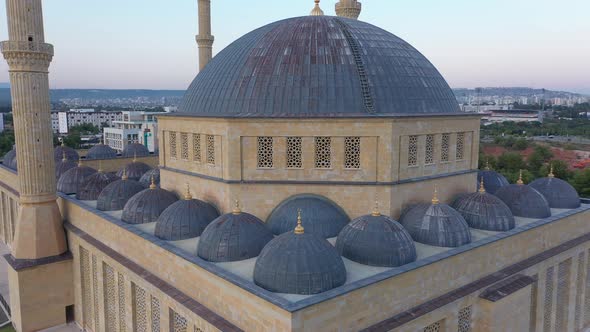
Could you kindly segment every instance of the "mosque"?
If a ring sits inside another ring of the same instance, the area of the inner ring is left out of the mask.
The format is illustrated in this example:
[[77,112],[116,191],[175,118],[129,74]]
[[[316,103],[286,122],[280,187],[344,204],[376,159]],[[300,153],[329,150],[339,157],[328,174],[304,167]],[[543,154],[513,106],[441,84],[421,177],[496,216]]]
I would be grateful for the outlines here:
[[500,174],[489,169],[478,172],[480,116],[461,112],[449,85],[428,59],[404,40],[359,18],[362,4],[355,0],[340,0],[335,7],[337,16],[325,16],[318,0],[310,15],[270,23],[244,35],[212,58],[211,0],[199,0],[199,56],[201,69],[184,96],[178,113],[159,116],[159,156],[149,155],[140,144],[130,145],[121,157],[102,144],[84,154],[64,146],[52,147],[48,91],[48,70],[54,47],[44,41],[41,0],[7,0],[9,39],[0,46],[9,65],[16,135],[16,148],[4,156],[0,171],[0,238],[8,247],[11,320],[17,331],[35,331],[72,322],[87,331],[445,331],[579,331],[590,325],[590,200],[580,198],[570,185],[550,174],[527,185],[521,180],[512,185]]

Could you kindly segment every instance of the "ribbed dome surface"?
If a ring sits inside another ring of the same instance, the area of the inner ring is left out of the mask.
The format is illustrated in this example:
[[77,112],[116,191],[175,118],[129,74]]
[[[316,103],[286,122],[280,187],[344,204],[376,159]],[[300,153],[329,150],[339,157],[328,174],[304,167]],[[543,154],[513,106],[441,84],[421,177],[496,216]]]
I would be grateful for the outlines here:
[[97,200],[97,209],[103,211],[115,211],[122,210],[130,198],[146,189],[138,181],[121,179],[113,182],[106,186],[100,194]]
[[133,144],[128,144],[124,149],[121,156],[130,158],[133,157],[140,157],[149,156],[149,152],[148,148],[143,145],[139,143],[131,143]]
[[549,177],[538,179],[528,185],[540,192],[547,200],[551,208],[568,209],[574,209],[581,206],[580,198],[577,192],[570,184],[563,180],[556,178]]
[[64,154],[64,152],[67,159],[72,161],[76,161],[76,163],[79,159],[79,154],[73,148],[61,145],[60,146],[56,146],[54,150],[54,158],[56,163],[62,159],[63,159]]
[[308,233],[317,234],[325,238],[329,238],[337,236],[343,228],[350,220],[346,214],[338,205],[326,198],[321,196],[309,194],[304,194],[291,197],[279,204],[272,212],[267,220],[267,225],[275,235],[277,235],[294,230],[297,223],[297,216],[298,210],[302,210],[306,217],[303,221],[303,225]]
[[90,176],[97,172],[95,169],[83,165],[81,166],[77,166],[65,172],[60,178],[57,183],[57,190],[65,194],[76,194],[80,188],[80,185]]
[[128,178],[132,180],[139,181],[144,174],[151,170],[150,166],[142,162],[135,161],[126,165],[117,172],[117,176],[122,177],[125,170]]
[[541,219],[550,217],[551,215],[549,204],[543,195],[535,189],[527,185],[511,184],[498,190],[495,195],[503,201],[511,210],[514,216],[536,219]]
[[338,236],[336,247],[340,255],[358,263],[374,266],[395,267],[409,263],[415,260],[417,256],[415,246],[411,236],[398,222],[384,215],[366,215],[355,219],[345,226]]
[[269,241],[273,239],[273,235],[260,219],[250,214],[242,212],[238,214],[231,213],[220,216],[207,226],[201,235],[198,248],[198,256],[208,261],[215,262],[226,262],[243,260],[258,256],[260,252]]
[[476,188],[479,188],[481,182],[483,177],[484,185],[485,189],[487,193],[494,194],[500,188],[509,184],[508,180],[501,174],[495,171],[491,170],[482,170],[478,171],[477,184]]
[[104,144],[98,144],[94,146],[87,152],[86,158],[89,159],[111,159],[117,157],[117,152],[109,146]]
[[324,292],[344,284],[347,276],[345,266],[342,259],[335,248],[326,240],[318,235],[309,233],[296,234],[292,231],[283,234],[270,241],[264,248],[257,259],[254,270],[254,282],[261,287],[273,292],[281,293],[307,295]]
[[59,180],[61,176],[62,175],[67,171],[73,168],[77,167],[77,163],[73,161],[67,159],[63,159],[57,162],[56,163],[56,179]]
[[125,222],[132,224],[141,224],[155,222],[163,211],[172,204],[178,200],[175,194],[169,191],[157,187],[146,189],[132,197],[125,205],[121,219]]
[[100,194],[107,185],[120,179],[114,173],[107,173],[100,171],[95,173],[88,177],[85,181],[81,183],[80,188],[76,195],[77,200],[92,201],[97,200]]
[[467,223],[461,214],[446,204],[418,204],[408,209],[402,216],[400,222],[416,242],[441,247],[458,247],[467,244],[471,242],[471,234]]
[[507,231],[515,227],[515,220],[509,207],[500,199],[486,192],[478,192],[459,196],[451,206],[463,216],[470,227],[477,229],[493,231]]
[[219,213],[211,204],[195,199],[183,199],[174,203],[164,210],[157,220],[155,234],[158,238],[169,241],[177,241],[196,237],[200,236],[206,227],[215,219],[219,217]]
[[159,166],[148,171],[140,178],[139,182],[146,187],[148,187],[151,183],[152,176],[153,176],[155,185],[160,185],[160,171]]
[[3,160],[3,164],[4,166],[14,170],[17,170],[17,164],[16,149],[13,145],[13,148],[4,155]]
[[436,68],[420,53],[408,43],[385,30],[364,22],[344,18],[327,16],[305,16],[279,21],[252,31],[234,42],[214,57],[195,79],[187,91],[179,108],[179,112],[201,116],[304,117],[374,116],[411,114],[459,113],[459,107],[453,92]]

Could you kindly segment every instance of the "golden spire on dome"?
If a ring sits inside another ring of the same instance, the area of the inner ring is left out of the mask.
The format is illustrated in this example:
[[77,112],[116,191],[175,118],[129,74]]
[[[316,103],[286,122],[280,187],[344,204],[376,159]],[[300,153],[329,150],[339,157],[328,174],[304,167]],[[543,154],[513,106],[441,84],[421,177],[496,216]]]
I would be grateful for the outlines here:
[[379,210],[379,203],[377,198],[375,201],[374,208],[371,214],[373,216],[378,217],[376,216],[381,216],[381,214]]
[[484,180],[482,176],[480,183],[480,187],[478,191],[478,192],[482,194],[486,193],[485,187],[484,184]]
[[183,198],[185,199],[183,200],[192,200],[192,195],[190,191],[190,187],[188,181],[186,184],[186,190]]
[[62,160],[63,162],[67,161],[67,157],[65,151],[63,151],[62,154]]
[[100,159],[98,162],[98,173],[103,173],[102,165],[102,161]]
[[137,152],[135,150],[134,154],[134,157],[132,161],[135,162],[137,162]]
[[234,209],[232,210],[232,214],[237,215],[241,214],[242,212],[240,206],[239,200],[237,198],[235,201]]
[[432,204],[434,205],[438,205],[440,202],[439,198],[438,197],[438,187],[436,184],[434,187],[434,191],[432,200]]
[[320,4],[320,0],[314,0],[315,4],[315,6],[311,12],[310,15],[313,16],[324,16],[324,12],[323,11],[320,7],[319,4]]
[[157,188],[157,185],[155,183],[155,178],[153,174],[151,177],[151,181],[150,186],[149,188],[153,190]]
[[302,227],[301,209],[298,209],[297,224],[297,225],[294,230],[294,232],[296,235],[300,235],[304,234],[305,230],[303,226]]
[[489,157],[486,158],[486,163],[485,170],[491,170],[489,161]]
[[519,173],[519,178],[517,182],[518,185],[524,185],[523,177],[523,173],[522,168]]
[[120,179],[124,180],[128,180],[128,177],[126,168],[124,168],[123,171],[122,178]]
[[554,166],[553,163],[550,163],[550,173],[548,175],[549,178],[555,178],[554,170]]
[[82,160],[80,157],[78,160],[78,165],[76,166],[81,167],[83,166],[82,161]]

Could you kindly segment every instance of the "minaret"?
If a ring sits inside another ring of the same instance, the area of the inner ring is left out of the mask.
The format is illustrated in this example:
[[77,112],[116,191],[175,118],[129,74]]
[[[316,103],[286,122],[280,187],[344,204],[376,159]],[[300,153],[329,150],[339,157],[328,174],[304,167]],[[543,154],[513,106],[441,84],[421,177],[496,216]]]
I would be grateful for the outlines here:
[[337,16],[349,18],[354,19],[358,19],[361,12],[362,7],[361,3],[356,0],[340,0],[335,6]]
[[210,0],[198,0],[198,13],[199,33],[196,37],[197,42],[199,50],[199,70],[202,70],[212,58],[212,48],[214,40],[214,36],[211,35],[211,5]]
[[9,40],[1,43],[1,50],[9,65],[12,103],[13,110],[20,192],[20,207],[12,253],[15,259],[37,259],[63,254],[67,249],[61,215],[56,202],[56,187],[53,136],[51,126],[48,78],[48,69],[53,56],[53,45],[45,44],[41,0],[6,0]]

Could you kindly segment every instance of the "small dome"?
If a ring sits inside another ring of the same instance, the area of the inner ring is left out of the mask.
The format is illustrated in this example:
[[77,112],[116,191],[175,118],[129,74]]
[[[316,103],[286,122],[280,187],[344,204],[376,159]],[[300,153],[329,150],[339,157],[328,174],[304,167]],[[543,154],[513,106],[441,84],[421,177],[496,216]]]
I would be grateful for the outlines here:
[[139,181],[144,174],[150,170],[152,170],[150,166],[142,162],[137,161],[133,161],[122,168],[117,172],[117,176],[122,177],[125,171],[128,177],[128,178],[132,180]]
[[64,173],[69,170],[76,167],[77,163],[66,158],[62,158],[61,160],[56,163],[56,179],[59,180]]
[[279,204],[272,212],[267,220],[267,225],[276,236],[293,230],[297,223],[296,216],[299,209],[306,211],[306,217],[303,223],[307,233],[317,234],[325,238],[329,238],[336,237],[342,229],[350,220],[344,211],[336,204],[330,200],[321,196],[309,194],[304,194],[291,197]]
[[244,260],[258,256],[265,245],[273,239],[273,235],[261,220],[250,214],[237,210],[234,212],[222,215],[209,224],[200,236],[197,255],[207,261],[216,262],[227,262]]
[[17,162],[16,149],[14,145],[13,148],[4,155],[3,160],[3,164],[6,168],[7,167],[16,171],[17,169]]
[[73,148],[65,146],[63,144],[54,148],[54,156],[55,162],[58,162],[63,159],[64,154],[64,152],[67,159],[73,161],[77,162],[79,159],[79,154]]
[[340,255],[358,263],[371,266],[394,267],[400,266],[415,261],[417,256],[415,245],[409,233],[405,230],[401,224],[387,216],[382,215],[378,213],[372,213],[374,214],[358,217],[345,226],[338,236],[336,247]]
[[210,204],[197,199],[193,199],[188,191],[182,200],[177,201],[164,210],[158,219],[155,230],[155,234],[158,238],[169,241],[177,241],[196,237],[200,236],[205,228],[215,219],[219,217],[219,212]]
[[495,196],[488,193],[480,187],[478,192],[459,196],[451,206],[463,216],[470,227],[477,229],[493,231],[507,231],[515,228],[515,219],[509,207],[501,200]]
[[115,211],[122,210],[130,198],[146,189],[138,181],[130,180],[125,176],[120,180],[114,181],[105,187],[99,195],[97,199],[97,209],[103,211]]
[[486,192],[490,194],[494,194],[500,188],[509,184],[508,180],[501,174],[497,172],[492,170],[487,169],[485,170],[478,171],[477,184],[476,188],[478,188],[482,180],[483,179]]
[[104,144],[98,144],[89,149],[86,156],[87,159],[109,159],[116,158],[117,156],[117,152],[109,146]]
[[152,175],[154,179],[154,183],[159,186],[160,184],[160,169],[161,168],[157,167],[148,171],[140,178],[139,182],[146,187],[148,187],[151,183]]
[[100,194],[107,185],[120,179],[114,173],[106,173],[100,170],[93,174],[86,179],[80,186],[80,188],[76,196],[77,200],[92,201],[97,200]]
[[511,184],[498,190],[495,195],[503,201],[511,210],[514,216],[535,219],[543,219],[551,216],[549,204],[543,195],[535,189],[526,185],[516,184]]
[[553,177],[548,177],[544,178],[538,179],[529,184],[529,186],[541,193],[549,203],[550,208],[567,209],[572,209],[579,208],[581,205],[580,198],[577,192],[570,184],[563,180]]
[[448,205],[439,203],[435,195],[432,204],[418,204],[408,209],[402,216],[400,222],[409,233],[415,241],[425,244],[442,247],[458,247],[467,244],[471,242],[471,234],[468,225],[462,215]]
[[131,143],[133,144],[128,144],[124,149],[122,153],[122,156],[127,158],[134,157],[142,157],[149,156],[149,150],[143,145],[139,143]]
[[347,275],[345,265],[337,250],[326,240],[317,234],[307,233],[299,224],[295,230],[283,234],[275,238],[266,245],[257,259],[254,270],[254,282],[259,286],[271,292],[306,295],[321,293],[343,285],[346,281]]
[[79,165],[68,170],[62,174],[57,183],[57,190],[65,194],[76,194],[80,188],[80,185],[90,176],[97,172],[96,170],[90,167],[85,166],[78,164]]
[[132,224],[141,224],[155,222],[164,210],[178,200],[177,196],[173,193],[164,189],[156,187],[155,184],[150,186],[150,188],[144,190],[132,197],[125,205],[122,216],[122,221]]

